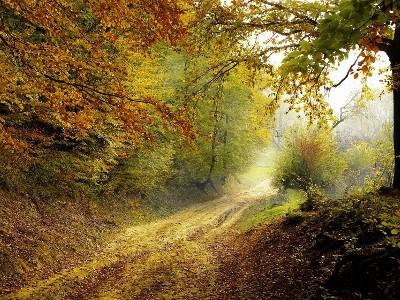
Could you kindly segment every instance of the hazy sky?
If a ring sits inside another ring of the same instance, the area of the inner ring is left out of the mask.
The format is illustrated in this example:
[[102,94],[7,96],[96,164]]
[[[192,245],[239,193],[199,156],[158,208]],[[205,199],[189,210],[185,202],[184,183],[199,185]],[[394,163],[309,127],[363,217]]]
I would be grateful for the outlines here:
[[[338,88],[332,88],[328,96],[328,101],[335,112],[339,112],[340,108],[345,105],[356,91],[360,91],[361,89],[362,76],[356,79],[354,79],[353,75],[350,75]],[[377,59],[374,65],[374,71],[372,76],[367,79],[367,85],[379,94],[384,90],[385,86],[384,81],[387,75],[381,70],[389,66],[389,61],[387,57],[383,52],[378,52]],[[331,73],[331,78],[335,84],[344,78],[348,70],[355,60],[358,54],[356,51],[349,54],[349,58],[339,64],[336,71]],[[279,66],[284,56],[283,54],[276,54],[271,56],[270,61],[274,66]],[[262,42],[262,38],[258,40]]]
[[[328,100],[334,110],[337,111],[345,104],[354,92],[361,89],[361,76],[355,80],[353,76],[349,76],[339,87],[331,90]],[[374,65],[374,70],[373,75],[367,79],[367,84],[371,89],[375,90],[379,93],[384,90],[385,86],[384,81],[387,75],[381,70],[389,66],[389,61],[387,57],[383,52],[379,52],[377,56],[377,60]],[[356,53],[351,53],[348,59],[341,63],[336,71],[332,73],[331,77],[334,82],[338,82],[346,75],[347,71],[356,58]]]

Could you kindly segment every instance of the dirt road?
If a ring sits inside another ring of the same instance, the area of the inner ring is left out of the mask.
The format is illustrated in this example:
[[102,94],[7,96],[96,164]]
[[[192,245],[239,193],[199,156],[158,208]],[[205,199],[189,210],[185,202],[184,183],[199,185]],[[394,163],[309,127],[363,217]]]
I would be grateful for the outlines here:
[[110,241],[107,246],[85,263],[73,269],[60,273],[6,296],[5,299],[206,299],[213,298],[216,282],[216,274],[218,267],[211,250],[220,237],[232,230],[232,226],[240,217],[242,212],[263,195],[272,193],[268,181],[263,181],[245,191],[229,194],[214,200],[192,206],[168,218],[154,222],[128,228]]

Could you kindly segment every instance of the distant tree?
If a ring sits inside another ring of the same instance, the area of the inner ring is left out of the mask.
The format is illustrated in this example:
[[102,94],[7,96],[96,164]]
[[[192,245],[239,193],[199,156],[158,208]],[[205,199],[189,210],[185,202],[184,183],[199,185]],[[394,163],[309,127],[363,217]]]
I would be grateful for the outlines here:
[[[183,148],[178,150],[176,161],[177,175],[175,180],[185,183],[194,184],[201,188],[217,188],[224,183],[227,178],[244,170],[253,159],[256,151],[266,145],[270,138],[269,129],[267,122],[268,118],[263,111],[266,99],[258,87],[249,87],[242,79],[248,75],[248,71],[244,68],[240,67],[219,79],[217,83],[210,86],[197,95],[192,95],[197,101],[197,105],[194,106],[193,123],[197,131],[197,137],[194,144],[194,149]],[[212,76],[210,75],[196,84],[195,90],[209,81]],[[195,72],[202,74],[208,65],[208,61],[202,58],[203,67]],[[195,66],[199,69],[200,62]]]

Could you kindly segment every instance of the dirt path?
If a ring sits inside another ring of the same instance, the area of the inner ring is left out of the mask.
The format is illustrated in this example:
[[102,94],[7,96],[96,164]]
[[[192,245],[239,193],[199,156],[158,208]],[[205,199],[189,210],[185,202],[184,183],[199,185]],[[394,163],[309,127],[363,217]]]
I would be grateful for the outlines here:
[[4,297],[6,299],[203,299],[212,298],[217,284],[216,275],[218,268],[211,251],[212,246],[218,239],[229,231],[245,209],[249,207],[264,194],[272,193],[268,181],[264,181],[246,191],[224,196],[212,201],[194,205],[168,218],[155,222],[128,228],[109,242],[106,248],[101,250],[90,260],[76,268],[62,272]]

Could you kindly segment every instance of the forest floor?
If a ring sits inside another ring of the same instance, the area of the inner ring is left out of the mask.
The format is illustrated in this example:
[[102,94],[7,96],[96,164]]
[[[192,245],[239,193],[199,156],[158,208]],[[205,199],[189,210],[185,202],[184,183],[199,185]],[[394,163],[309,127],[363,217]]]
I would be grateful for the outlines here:
[[221,252],[225,246],[222,240],[239,232],[235,225],[247,209],[255,204],[264,196],[275,193],[269,186],[268,181],[263,181],[245,191],[225,195],[217,199],[193,205],[167,218],[128,228],[111,239],[89,259],[75,267],[55,274],[45,279],[37,281],[13,293],[5,295],[5,299],[204,299],[216,297],[221,278],[220,258]]
[[270,188],[268,181],[264,181],[250,189],[227,194],[216,199],[190,206],[168,217],[126,227],[108,236],[108,240],[91,253],[57,271],[52,271],[35,278],[26,280],[19,286],[9,285],[8,292],[3,291],[1,299],[217,299],[383,299],[400,299],[400,249],[390,247],[385,240],[385,235],[376,226],[375,215],[384,212],[383,203],[389,212],[400,208],[398,194],[382,195],[371,195],[340,202],[334,201],[325,209],[301,212],[295,210],[303,200],[300,193],[289,192],[284,196]]
[[[293,190],[283,193],[273,190],[267,178],[269,165],[260,165],[236,180],[242,183],[216,199],[190,205],[167,217],[159,218],[146,218],[139,224],[117,226],[112,222],[96,218],[89,222],[83,208],[65,208],[65,219],[59,214],[53,216],[42,210],[40,215],[17,213],[30,211],[25,207],[14,207],[18,201],[5,201],[0,212],[0,251],[0,299],[210,299],[400,299],[400,249],[389,246],[378,221],[382,214],[392,215],[395,210],[400,217],[400,194],[354,196],[350,198],[324,202],[324,206],[310,211],[296,211],[305,200],[303,193]],[[17,262],[21,267],[12,269],[12,262]],[[18,280],[6,275],[16,273]],[[57,253],[61,253],[60,257],[50,257]],[[91,246],[85,247],[86,239]],[[4,194],[0,199],[9,197]]]

